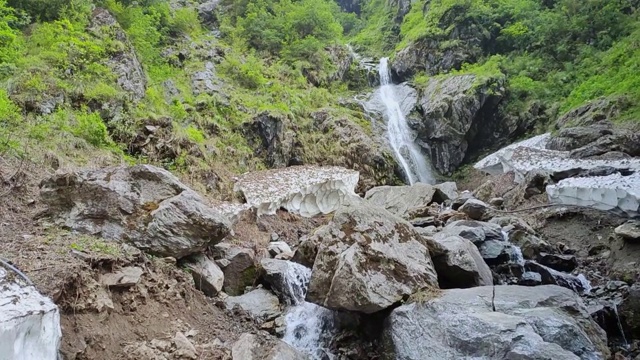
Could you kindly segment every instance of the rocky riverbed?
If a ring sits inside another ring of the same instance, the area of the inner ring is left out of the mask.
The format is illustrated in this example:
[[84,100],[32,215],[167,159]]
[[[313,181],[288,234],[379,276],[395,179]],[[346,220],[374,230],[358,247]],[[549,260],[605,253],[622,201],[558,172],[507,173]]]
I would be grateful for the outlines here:
[[[3,276],[3,298],[19,292],[16,309],[3,312],[9,325],[21,318],[20,311],[39,312],[38,305],[46,316],[33,317],[26,346],[40,351],[22,358],[31,359],[60,351],[65,359],[103,358],[154,359],[414,359],[459,358],[596,359],[635,357],[638,353],[638,308],[637,269],[640,223],[628,218],[629,212],[604,212],[599,207],[539,205],[547,194],[533,194],[516,181],[500,196],[494,193],[505,176],[492,176],[475,192],[459,191],[455,182],[371,188],[362,198],[355,193],[359,173],[342,168],[303,166],[247,174],[237,179],[237,188],[245,202],[210,202],[166,171],[146,164],[62,173],[41,181],[39,222],[49,228],[67,228],[74,243],[56,250],[62,259],[69,254],[77,264],[76,276],[51,289],[33,265],[53,256],[45,249],[36,260],[6,248],[12,262],[34,279],[36,288],[6,271]],[[110,334],[121,320],[146,331],[128,338]],[[41,296],[36,289],[53,298],[56,306],[46,300],[39,305],[28,299]],[[99,349],[115,342],[123,343],[125,351],[109,348],[101,358]],[[151,323],[139,317],[151,310],[162,315]],[[16,336],[14,326],[5,325],[0,337]],[[100,320],[104,328],[87,325]],[[60,267],[49,261],[44,267]],[[505,207],[516,202],[520,208]]]

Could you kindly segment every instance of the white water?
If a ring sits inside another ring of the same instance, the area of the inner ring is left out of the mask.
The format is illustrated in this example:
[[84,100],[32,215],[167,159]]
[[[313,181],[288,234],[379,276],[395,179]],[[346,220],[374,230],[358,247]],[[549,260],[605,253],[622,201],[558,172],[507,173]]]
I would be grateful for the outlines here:
[[312,270],[290,261],[285,281],[290,302],[293,306],[289,308],[285,316],[286,331],[283,340],[298,350],[311,356],[312,360],[332,360],[336,358],[328,349],[329,342],[335,333],[335,316],[334,312],[320,306],[304,301]]
[[396,97],[396,86],[392,83],[390,71],[388,64],[388,58],[382,58],[379,65],[380,85],[380,98],[385,108],[385,115],[387,122],[387,136],[396,158],[403,169],[409,183],[412,185],[418,182],[433,184],[435,180],[429,163],[422,153],[415,141],[415,137],[408,125],[399,103]]

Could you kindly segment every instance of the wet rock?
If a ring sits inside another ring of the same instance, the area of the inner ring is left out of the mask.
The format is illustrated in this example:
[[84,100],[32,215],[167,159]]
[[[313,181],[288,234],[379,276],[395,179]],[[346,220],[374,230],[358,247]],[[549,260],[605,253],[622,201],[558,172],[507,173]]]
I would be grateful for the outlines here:
[[298,263],[308,268],[312,268],[315,261],[317,255],[318,249],[321,239],[316,237],[309,238],[303,238],[301,242],[296,249],[292,258],[291,261]]
[[282,254],[287,254],[291,253],[292,254],[293,252],[287,243],[283,241],[273,241],[271,242],[270,242],[267,248],[268,251],[271,256],[275,257]]
[[442,232],[436,234],[433,238],[439,248],[438,250],[432,251],[432,257],[435,268],[438,275],[438,281],[441,288],[464,288],[489,285],[493,285],[493,279],[491,271],[483,259],[477,247],[470,241],[459,236],[452,236]]
[[290,261],[271,259],[264,259],[261,261],[262,275],[263,279],[270,287],[273,292],[279,297],[281,302],[289,305],[297,303],[304,300],[304,296],[310,279],[311,270],[299,264]]
[[40,294],[34,286],[28,284],[22,279],[17,277],[15,273],[9,273],[0,265],[0,356],[4,359],[56,359],[58,355],[58,350],[61,340],[60,312],[52,300]]
[[224,288],[225,292],[231,295],[238,295],[244,292],[245,287],[253,285],[257,277],[257,270],[255,264],[255,252],[251,249],[241,248],[232,244],[224,243],[220,243],[215,246],[213,250],[215,260],[224,273]]
[[141,277],[144,272],[142,268],[136,267],[125,267],[115,272],[109,273],[104,274],[100,276],[100,283],[108,287],[130,287],[135,285],[139,282]]
[[541,239],[537,236],[520,229],[508,231],[508,236],[509,242],[519,247],[520,248],[525,259],[531,259],[533,260],[538,259],[541,253],[551,251],[552,249],[551,245]]
[[[485,111],[490,112],[495,105],[494,101],[502,97],[500,79],[488,79],[480,80],[474,75],[450,75],[450,76],[430,78],[426,86],[422,89],[419,104],[421,119],[409,124],[417,131],[419,143],[425,144],[424,149],[430,156],[434,167],[442,174],[449,175],[458,168],[468,153],[486,145],[486,138],[495,139],[495,133],[500,134],[507,125],[502,121],[497,121],[493,115],[485,119]],[[396,58],[403,56],[401,51]]]
[[565,128],[561,129],[558,133],[553,135],[547,145],[547,149],[553,150],[566,151],[574,150],[595,141],[601,137],[612,134],[612,130],[610,125],[598,125],[594,126],[585,126]]
[[41,198],[48,208],[45,214],[58,224],[76,231],[130,244],[142,250],[158,256],[168,256],[179,258],[201,251],[209,245],[219,242],[229,233],[229,221],[221,212],[207,204],[205,200],[167,171],[150,165],[137,165],[130,167],[123,166],[59,174],[43,181],[40,185]]
[[428,207],[433,201],[438,202],[443,202],[444,200],[437,197],[438,192],[435,187],[427,184],[417,183],[411,186],[385,186],[373,188],[366,193],[365,199],[372,204],[383,208],[395,215],[403,218],[409,220],[414,218],[428,215]]
[[636,241],[640,240],[640,221],[629,221],[621,225],[614,230],[616,235],[620,235],[623,239],[631,241]]
[[474,199],[468,199],[459,209],[459,211],[466,214],[470,218],[474,220],[483,220],[490,210],[488,205],[480,200]]
[[280,304],[277,296],[276,296],[266,289],[259,288],[239,296],[229,296],[224,301],[225,307],[229,310],[233,310],[237,308],[247,313],[252,317],[259,320],[266,321],[273,320],[281,314]]
[[234,344],[232,348],[232,360],[311,360],[308,356],[301,353],[286,343],[275,338],[262,335],[257,335],[245,333],[241,335],[239,339]]
[[314,262],[307,300],[331,309],[373,313],[384,309],[416,291],[429,286],[437,287],[437,277],[427,248],[423,243],[422,237],[409,223],[381,208],[376,207],[359,198],[351,198],[335,212],[330,223],[316,230],[313,236],[318,246],[317,255]]
[[473,358],[482,359],[492,359],[499,353],[501,358],[516,359],[604,359],[609,355],[606,334],[590,317],[581,299],[569,290],[554,286],[523,287],[519,286],[498,286],[464,289],[444,290],[441,295],[423,302],[404,305],[394,310],[385,322],[383,347],[388,354],[387,359],[416,359],[433,360],[442,359],[444,355],[457,359]]
[[201,254],[191,257],[191,262],[187,265],[191,272],[194,282],[196,288],[200,290],[206,295],[212,297],[216,296],[222,290],[224,283],[224,273],[214,261],[210,259],[205,255]]
[[540,274],[542,278],[542,283],[548,285],[557,285],[574,291],[578,293],[584,292],[588,289],[586,281],[576,276],[560,272],[546,266],[537,263],[533,261],[525,261],[525,271],[536,272]]
[[249,144],[255,151],[255,155],[264,158],[268,166],[272,168],[278,168],[287,166],[290,160],[294,155],[294,151],[293,146],[296,142],[296,133],[292,130],[292,126],[288,118],[264,112],[258,115],[251,121],[244,124],[244,132]]
[[519,285],[528,286],[535,286],[542,285],[542,277],[539,273],[533,272],[524,272],[519,281]]
[[555,270],[568,273],[574,270],[578,265],[577,258],[573,255],[562,255],[545,253],[541,253],[538,258],[538,263],[549,267]]
[[437,225],[435,217],[431,216],[432,217],[417,218],[410,220],[410,223],[415,227],[427,227]]
[[504,241],[504,236],[500,226],[492,223],[470,220],[459,220],[448,223],[442,230],[442,233],[460,236],[472,242],[477,246],[479,246],[486,241],[492,240],[499,241]]
[[505,241],[491,240],[483,242],[479,247],[479,250],[482,257],[487,264],[491,266],[496,266],[502,264],[508,263],[512,258],[513,248],[512,250],[512,245]]

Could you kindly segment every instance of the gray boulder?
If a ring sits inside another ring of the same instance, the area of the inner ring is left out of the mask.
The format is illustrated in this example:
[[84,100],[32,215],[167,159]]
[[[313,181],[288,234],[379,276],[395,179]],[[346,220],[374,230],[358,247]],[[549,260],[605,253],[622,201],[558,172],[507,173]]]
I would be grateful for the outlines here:
[[278,297],[267,290],[262,288],[258,288],[240,296],[229,296],[224,301],[225,307],[229,310],[233,310],[237,308],[247,313],[255,319],[265,321],[272,320],[282,314]]
[[225,242],[215,245],[213,252],[217,264],[222,270],[224,274],[224,291],[231,295],[238,295],[244,292],[245,287],[253,285],[257,277],[257,270],[255,262],[255,253],[252,249],[242,248]]
[[432,258],[438,277],[440,288],[465,288],[479,286],[493,285],[493,277],[490,269],[483,259],[477,247],[469,240],[456,235],[450,235],[445,232],[440,232],[435,235],[432,241],[437,242],[436,249],[429,248],[432,253]]
[[580,298],[571,291],[555,286],[524,287],[518,286],[497,286],[466,289],[445,290],[440,296],[423,302],[404,305],[394,310],[387,319],[384,330],[384,345],[386,359],[419,359],[423,360],[464,359],[552,359],[557,360],[604,359],[609,355],[606,334],[590,317]]
[[199,254],[192,257],[191,262],[187,264],[187,265],[191,272],[194,282],[196,288],[202,291],[205,295],[213,297],[217,295],[222,290],[224,282],[224,273],[215,262],[207,257],[207,255]]
[[168,171],[149,165],[138,165],[131,167],[122,166],[95,170],[82,171],[59,174],[45,180],[40,185],[41,200],[48,206],[46,213],[57,224],[79,232],[100,236],[106,239],[125,242],[151,254],[179,258],[201,251],[207,247],[220,241],[229,233],[229,222],[221,212],[207,204],[204,199],[181,182]]
[[636,241],[640,240],[640,221],[629,221],[619,226],[614,230],[615,234],[621,237],[626,240]]
[[483,220],[487,215],[490,210],[489,205],[488,205],[480,200],[474,199],[468,199],[459,209],[459,211],[465,214],[470,218],[474,220]]
[[426,215],[428,211],[428,205],[434,202],[444,202],[440,193],[434,186],[422,183],[417,183],[411,186],[386,186],[376,187],[368,191],[365,195],[365,199],[372,204],[383,208],[395,215],[407,220]]
[[345,202],[335,213],[330,223],[316,230],[312,240],[318,244],[317,253],[313,267],[307,300],[331,309],[371,313],[385,309],[409,295],[425,287],[437,287],[437,278],[428,249],[424,244],[421,236],[409,223],[381,208],[376,207],[361,199],[354,197]]
[[486,241],[492,240],[499,241],[504,240],[504,235],[500,226],[496,224],[472,220],[458,220],[447,224],[442,230],[443,234],[460,236],[472,242],[477,246],[479,246]]
[[274,337],[260,334],[260,335],[246,333],[241,335],[239,339],[234,344],[232,348],[232,360],[310,360],[310,357],[301,353],[286,343]]

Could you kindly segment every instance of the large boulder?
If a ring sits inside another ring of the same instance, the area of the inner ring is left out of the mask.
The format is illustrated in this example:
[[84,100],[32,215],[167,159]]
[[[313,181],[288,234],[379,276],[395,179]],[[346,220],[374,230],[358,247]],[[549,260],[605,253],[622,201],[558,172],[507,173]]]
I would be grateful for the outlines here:
[[203,254],[196,254],[187,265],[191,272],[194,282],[196,288],[202,291],[205,295],[213,297],[214,296],[221,292],[224,284],[224,273],[215,262]]
[[40,294],[34,286],[27,283],[13,273],[9,273],[0,265],[0,359],[22,359],[26,360],[47,359],[57,359],[61,337],[60,314],[58,309],[52,300]]
[[239,339],[233,344],[232,351],[232,360],[306,360],[310,359],[307,355],[303,354],[284,342],[275,338],[261,334],[257,335],[246,333],[241,335]]
[[256,255],[254,250],[237,246],[224,242],[216,245],[213,249],[214,257],[218,266],[221,268],[224,275],[224,291],[231,295],[238,295],[244,292],[245,287],[253,285],[257,278],[257,271],[255,259]]
[[297,166],[256,172],[246,174],[237,179],[234,190],[241,192],[249,205],[257,209],[257,215],[273,215],[278,209],[283,208],[290,212],[299,214],[305,217],[312,217],[319,214],[327,214],[335,211],[344,200],[351,196],[355,196],[355,190],[359,176],[358,172],[339,167]]
[[539,286],[534,288],[517,286],[498,286],[448,290],[423,302],[404,305],[394,310],[386,321],[384,334],[387,359],[419,359],[423,360],[456,359],[552,359],[556,360],[605,359],[609,354],[605,333],[590,317],[581,299],[569,290],[554,286]]
[[438,277],[440,288],[465,288],[479,286],[493,285],[493,276],[490,269],[483,259],[477,247],[469,240],[456,235],[451,235],[445,232],[440,232],[435,234],[432,241],[436,243],[435,248],[432,252],[432,258]]
[[359,198],[352,198],[337,210],[330,223],[316,230],[313,236],[318,247],[306,300],[333,309],[372,313],[385,309],[417,291],[427,287],[437,287],[437,278],[428,250],[418,232],[407,222],[381,208],[376,207]]
[[417,183],[411,186],[384,186],[373,188],[366,193],[365,199],[374,205],[384,208],[393,214],[407,220],[410,220],[416,217],[426,215],[429,205],[433,202],[442,203],[447,197],[434,186],[422,183]]
[[168,171],[149,165],[138,165],[130,167],[123,166],[94,170],[82,171],[59,174],[45,180],[40,185],[41,198],[48,207],[46,214],[58,224],[79,232],[100,236],[106,239],[122,241],[155,255],[179,258],[201,251],[207,247],[220,241],[229,233],[229,222],[222,212],[206,203],[204,199],[181,182]]
[[225,307],[229,310],[239,309],[247,313],[256,320],[267,321],[272,320],[282,314],[278,297],[266,289],[259,288],[239,296],[229,296],[224,301]]

